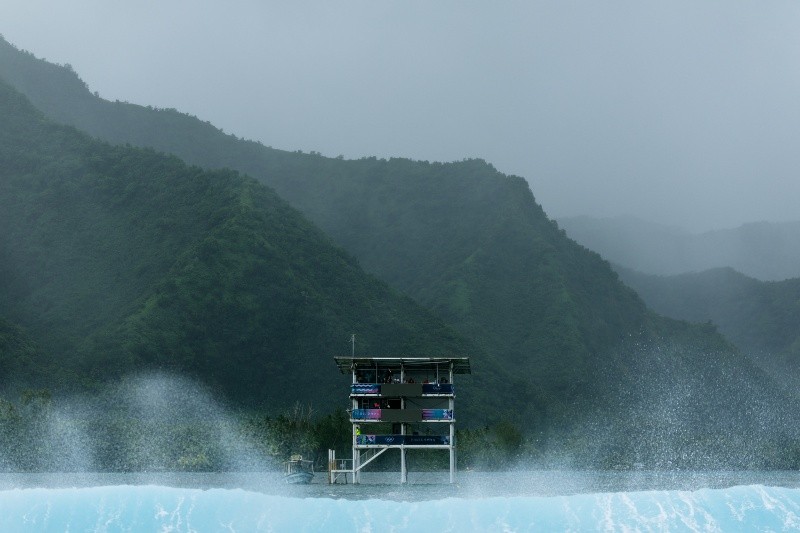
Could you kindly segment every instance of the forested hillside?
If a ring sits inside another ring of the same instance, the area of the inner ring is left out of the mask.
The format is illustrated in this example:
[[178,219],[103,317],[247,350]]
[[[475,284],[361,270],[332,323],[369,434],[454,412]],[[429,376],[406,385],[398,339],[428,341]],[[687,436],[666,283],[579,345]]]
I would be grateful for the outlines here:
[[800,366],[800,279],[792,279],[779,282],[762,282],[746,276],[729,268],[715,269],[703,272],[671,276],[652,276],[618,267],[622,279],[639,293],[649,306],[666,316],[693,322],[711,322],[719,327],[720,332],[763,366],[774,371],[775,375],[786,378],[796,376]]
[[[747,438],[768,422],[770,442],[795,443],[796,410],[753,365],[712,329],[663,318],[650,311],[600,256],[570,240],[543,212],[523,178],[504,175],[479,159],[448,164],[367,158],[355,162],[276,150],[226,135],[207,123],[178,112],[105,101],[91,94],[71,69],[51,65],[2,42],[0,49],[0,76],[26,94],[45,114],[111,142],[153,147],[209,169],[234,168],[271,187],[359,261],[363,268],[433,311],[437,318],[360,271],[358,265],[268,189],[229,170],[204,171],[150,151],[98,144],[36,118],[42,129],[61,132],[54,138],[34,128],[27,138],[8,137],[18,169],[12,176],[15,212],[3,222],[15,228],[7,257],[18,258],[42,270],[28,280],[24,267],[13,287],[31,291],[15,313],[0,311],[37,334],[59,331],[77,379],[100,380],[98,354],[115,354],[114,372],[143,365],[170,366],[200,375],[242,402],[292,401],[298,388],[313,387],[321,399],[334,392],[327,380],[329,356],[340,351],[341,332],[361,334],[361,353],[471,353],[476,376],[464,396],[477,421],[509,420],[524,427],[534,449],[580,450],[582,464],[789,464],[796,455],[786,446],[780,458],[759,455],[768,442]],[[109,235],[76,238],[73,232],[99,223]],[[68,149],[62,157],[48,150],[26,157],[42,143]],[[44,160],[75,180],[53,180]],[[91,309],[92,301],[108,292],[107,309]],[[114,229],[131,228],[131,243],[117,247],[123,232]],[[96,285],[79,276],[98,268]],[[732,458],[729,443],[742,453]],[[42,224],[20,224],[24,217]],[[78,205],[65,216],[59,210]]]
[[2,357],[12,377],[21,383],[54,388],[86,388],[141,369],[165,369],[197,375],[232,399],[251,406],[287,406],[297,401],[296,390],[308,391],[308,400],[321,405],[341,395],[341,386],[330,355],[346,351],[350,332],[359,331],[359,349],[384,353],[471,353],[471,347],[429,312],[362,271],[354,260],[267,188],[232,171],[205,171],[151,150],[109,146],[71,128],[48,122],[24,97],[3,83],[0,87],[0,237],[3,277],[0,281],[0,313],[28,330],[39,346],[36,351],[17,328],[3,321],[3,343],[13,349]]
[[129,143],[174,153],[187,161],[211,168],[231,167],[247,173],[269,185],[360,260],[363,267],[435,311],[486,352],[498,354],[511,375],[524,376],[517,384],[540,410],[564,402],[566,390],[585,390],[596,366],[604,365],[601,354],[631,334],[646,330],[654,322],[637,296],[624,286],[601,258],[569,241],[545,215],[522,178],[505,176],[480,159],[448,164],[370,158],[350,161],[279,151],[223,134],[211,125],[173,110],[155,110],[125,103],[105,101],[91,94],[73,71],[38,60],[5,44],[0,55],[0,73],[49,115],[112,142]]

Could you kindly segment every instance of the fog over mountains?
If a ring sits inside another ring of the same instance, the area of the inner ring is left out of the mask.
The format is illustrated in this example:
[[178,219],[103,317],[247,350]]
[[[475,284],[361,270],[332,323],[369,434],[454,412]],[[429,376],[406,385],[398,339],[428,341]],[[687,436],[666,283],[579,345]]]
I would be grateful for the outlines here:
[[676,227],[661,225],[633,217],[595,218],[583,216],[558,219],[558,223],[572,239],[597,252],[611,262],[643,273],[659,275],[674,275],[716,268],[729,267],[749,276],[764,281],[777,281],[800,276],[800,221],[779,223],[756,222],[729,229],[695,233]]
[[[482,159],[445,163],[369,157],[355,160],[279,150],[226,134],[207,122],[181,112],[105,100],[92,93],[72,68],[50,64],[3,41],[0,46],[1,105],[6,121],[0,125],[0,197],[5,230],[0,241],[2,328],[0,367],[10,368],[32,383],[88,391],[131,371],[164,367],[192,374],[248,408],[275,408],[292,401],[300,387],[315,404],[328,407],[340,380],[329,358],[352,332],[366,332],[366,348],[372,353],[472,353],[476,379],[467,382],[465,410],[478,425],[501,416],[523,426],[537,452],[579,450],[581,465],[674,464],[676,457],[686,465],[795,465],[793,453],[763,455],[763,446],[796,442],[796,394],[785,391],[711,327],[672,320],[655,314],[622,282],[603,258],[571,240],[549,219],[524,179],[504,174]],[[767,423],[772,432],[756,443],[748,437]]]
[[740,349],[787,386],[795,387],[800,369],[800,242],[800,223],[751,223],[737,228],[697,234],[632,218],[596,219],[588,217],[560,219],[559,224],[575,240],[609,260],[624,282],[636,290],[650,308],[666,316],[697,323],[711,323]]
[[409,0],[402,2],[219,2],[211,0],[129,3],[77,0],[66,3],[40,0],[5,0],[0,8],[2,31],[9,41],[55,63],[69,63],[104,98],[185,111],[241,137],[286,150],[316,151],[331,157],[403,157],[440,162],[482,157],[502,172],[526,177],[549,215],[607,217],[627,214],[698,231],[735,227],[758,220],[785,221],[796,219],[796,200],[800,195],[800,154],[793,141],[800,136],[800,76],[796,52],[800,44],[800,7],[795,1],[673,0],[666,2],[597,2],[592,0],[479,2]]

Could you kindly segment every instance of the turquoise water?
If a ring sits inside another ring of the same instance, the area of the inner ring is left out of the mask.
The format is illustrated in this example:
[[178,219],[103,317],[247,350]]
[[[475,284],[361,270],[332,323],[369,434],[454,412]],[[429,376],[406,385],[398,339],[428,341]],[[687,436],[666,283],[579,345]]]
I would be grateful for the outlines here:
[[497,474],[461,473],[457,486],[427,484],[432,477],[418,476],[416,485],[402,486],[391,483],[393,476],[375,474],[367,485],[328,486],[320,476],[311,487],[282,486],[280,478],[272,474],[120,475],[0,475],[0,531],[245,531],[666,531],[800,531],[800,475],[795,472],[769,473],[610,473],[541,471]]

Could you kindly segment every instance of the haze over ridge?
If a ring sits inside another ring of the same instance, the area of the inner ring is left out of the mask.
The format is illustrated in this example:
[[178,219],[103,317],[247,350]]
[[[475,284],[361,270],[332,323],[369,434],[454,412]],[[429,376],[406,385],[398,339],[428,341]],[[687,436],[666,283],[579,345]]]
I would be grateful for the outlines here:
[[702,271],[714,268],[731,267],[744,274],[763,281],[776,281],[800,277],[800,221],[778,223],[762,222],[744,224],[736,228],[693,233],[674,227],[663,226],[632,217],[619,217],[604,219],[583,216],[557,219],[558,224],[574,240],[599,254],[612,263],[647,274],[660,275],[672,275]]
[[755,220],[792,220],[800,183],[793,177],[799,161],[792,144],[800,113],[796,98],[799,7],[789,1],[676,3],[644,5],[622,2],[596,4],[586,1],[486,5],[445,2],[357,3],[333,6],[318,2],[287,6],[241,2],[228,6],[179,2],[113,6],[94,0],[64,6],[11,0],[1,9],[6,39],[52,61],[72,64],[91,88],[107,98],[180,109],[238,134],[283,149],[317,150],[330,156],[407,156],[415,159],[448,161],[481,156],[505,172],[525,176],[550,216],[631,214],[659,222],[701,230],[735,226]]
[[[549,385],[550,392],[532,390],[525,378],[513,384],[516,397],[547,418],[549,413],[580,424],[569,412],[585,413],[568,391],[580,390],[598,408],[596,392],[623,400],[634,410],[645,404],[648,413],[628,412],[615,400],[613,411],[598,417],[603,428],[582,428],[610,439],[629,432],[610,429],[611,417],[622,423],[656,413],[648,443],[657,443],[657,449],[642,450],[631,440],[635,457],[644,453],[658,461],[665,458],[662,438],[676,433],[687,422],[674,414],[683,410],[674,400],[690,398],[691,413],[708,412],[699,419],[720,421],[705,428],[736,444],[745,424],[739,417],[720,416],[719,408],[754,414],[749,422],[763,428],[766,414],[799,412],[788,408],[764,408],[784,401],[771,393],[767,377],[734,350],[711,328],[664,320],[647,311],[630,289],[623,287],[604,260],[568,239],[544,213],[522,178],[502,175],[481,159],[449,164],[416,162],[405,159],[346,161],[271,149],[225,135],[211,125],[177,112],[104,101],[90,93],[74,72],[34,58],[7,44],[2,48],[8,64],[2,69],[51,113],[71,115],[100,132],[130,136],[129,143],[139,144],[135,137],[144,133],[144,143],[163,142],[169,151],[180,148],[194,158],[201,156],[213,167],[215,155],[231,164],[230,156],[250,154],[249,167],[298,201],[324,204],[304,207],[335,236],[339,227],[352,239],[354,230],[364,238],[387,224],[396,231],[397,215],[406,212],[412,239],[372,238],[391,246],[370,250],[392,267],[400,263],[380,251],[399,254],[402,260],[430,250],[436,243],[430,232],[466,232],[465,238],[446,238],[447,243],[466,250],[466,261],[459,261],[465,250],[436,250],[455,257],[437,267],[446,269],[444,279],[433,279],[433,292],[418,286],[417,297],[457,320],[479,318],[485,324],[510,326],[532,341],[521,347],[525,355],[538,346],[546,361],[524,356],[536,369],[520,374]],[[717,461],[706,454],[682,454],[688,461]],[[599,378],[593,387],[576,387],[583,376]],[[749,465],[757,456],[754,448],[738,455]],[[511,311],[513,320],[498,320],[497,311]],[[652,410],[653,404],[664,401],[669,413]],[[643,387],[641,376],[654,376],[656,382]],[[11,128],[8,138],[18,144],[23,141]],[[366,216],[364,225],[357,219],[341,220],[349,215]],[[769,419],[772,426],[783,429],[785,421]],[[585,461],[608,455],[587,452]],[[608,358],[600,356],[603,346],[612,348]],[[378,187],[358,187],[365,178]],[[670,449],[692,443],[671,441]],[[476,217],[491,224],[467,224]],[[601,449],[609,442],[592,437]],[[235,244],[241,239],[227,238],[219,242]],[[531,310],[522,318],[520,303]],[[655,393],[643,402],[642,392]],[[410,264],[426,266],[424,258]],[[534,278],[512,280],[511,275]],[[618,464],[616,453],[609,464]],[[446,198],[448,205],[435,205]],[[409,274],[422,274],[416,267]],[[492,303],[499,297],[503,305]]]

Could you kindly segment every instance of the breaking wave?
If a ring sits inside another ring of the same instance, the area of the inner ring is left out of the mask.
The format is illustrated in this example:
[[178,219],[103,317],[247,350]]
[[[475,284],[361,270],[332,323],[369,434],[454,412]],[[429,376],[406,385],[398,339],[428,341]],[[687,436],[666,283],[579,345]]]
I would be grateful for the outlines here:
[[82,488],[37,488],[0,491],[0,531],[321,531],[584,531],[588,530],[685,531],[800,530],[800,489],[750,485],[721,489],[702,489],[695,491],[648,491],[581,494],[564,496],[534,497],[447,498],[421,501],[395,501],[376,499],[353,500],[330,498],[298,498],[272,495],[238,489],[198,489],[157,486],[117,486]]

